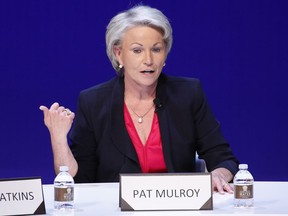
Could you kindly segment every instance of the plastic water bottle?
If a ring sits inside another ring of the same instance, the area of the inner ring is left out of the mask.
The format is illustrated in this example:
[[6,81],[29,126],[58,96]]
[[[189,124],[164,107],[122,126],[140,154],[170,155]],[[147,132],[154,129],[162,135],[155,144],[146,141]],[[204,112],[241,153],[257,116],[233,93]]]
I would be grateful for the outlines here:
[[58,175],[56,177],[54,181],[54,208],[57,209],[73,209],[74,205],[74,181],[73,177],[69,174],[69,168],[66,166],[60,166],[60,171]]
[[248,165],[246,164],[239,164],[239,170],[236,174],[233,181],[234,185],[234,207],[253,207],[253,185],[254,181],[253,177],[249,171],[248,170]]

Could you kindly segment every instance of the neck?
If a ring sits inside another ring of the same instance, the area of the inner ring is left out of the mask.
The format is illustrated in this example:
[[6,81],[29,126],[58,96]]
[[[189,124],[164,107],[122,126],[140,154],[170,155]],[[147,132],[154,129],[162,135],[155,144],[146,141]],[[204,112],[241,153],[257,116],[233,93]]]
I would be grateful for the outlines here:
[[140,101],[147,101],[154,100],[154,99],[156,96],[156,85],[152,87],[136,88],[130,87],[132,86],[127,86],[125,85],[124,93],[125,97],[125,100]]

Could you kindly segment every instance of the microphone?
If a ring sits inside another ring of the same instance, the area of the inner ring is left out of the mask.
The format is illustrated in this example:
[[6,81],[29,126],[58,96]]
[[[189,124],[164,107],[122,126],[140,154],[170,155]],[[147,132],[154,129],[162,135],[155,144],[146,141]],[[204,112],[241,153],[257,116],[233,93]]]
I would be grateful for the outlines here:
[[160,99],[156,97],[153,101],[153,104],[154,102],[156,109],[155,107],[155,112],[156,112],[162,108],[163,106],[161,103]]

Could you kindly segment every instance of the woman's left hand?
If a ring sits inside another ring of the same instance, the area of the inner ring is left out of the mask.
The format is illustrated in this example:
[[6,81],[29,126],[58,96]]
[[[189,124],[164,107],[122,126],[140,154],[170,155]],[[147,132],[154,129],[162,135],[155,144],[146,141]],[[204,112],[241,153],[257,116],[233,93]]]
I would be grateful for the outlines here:
[[212,186],[214,191],[218,191],[221,194],[225,194],[223,193],[227,192],[232,194],[234,190],[233,191],[233,187],[228,183],[233,179],[233,176],[231,172],[228,169],[224,168],[217,168],[211,172],[212,176]]

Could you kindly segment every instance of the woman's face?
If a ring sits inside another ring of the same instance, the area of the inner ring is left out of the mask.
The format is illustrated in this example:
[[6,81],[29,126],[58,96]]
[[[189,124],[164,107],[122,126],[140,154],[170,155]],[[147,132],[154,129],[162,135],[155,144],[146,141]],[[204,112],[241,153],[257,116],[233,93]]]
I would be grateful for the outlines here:
[[129,84],[141,86],[150,86],[157,83],[158,78],[161,72],[165,62],[166,58],[166,49],[165,44],[163,40],[163,36],[160,32],[153,28],[146,26],[138,26],[127,30],[123,37],[121,47],[115,47],[114,51],[116,56],[119,63],[124,66],[124,73],[125,85]]

